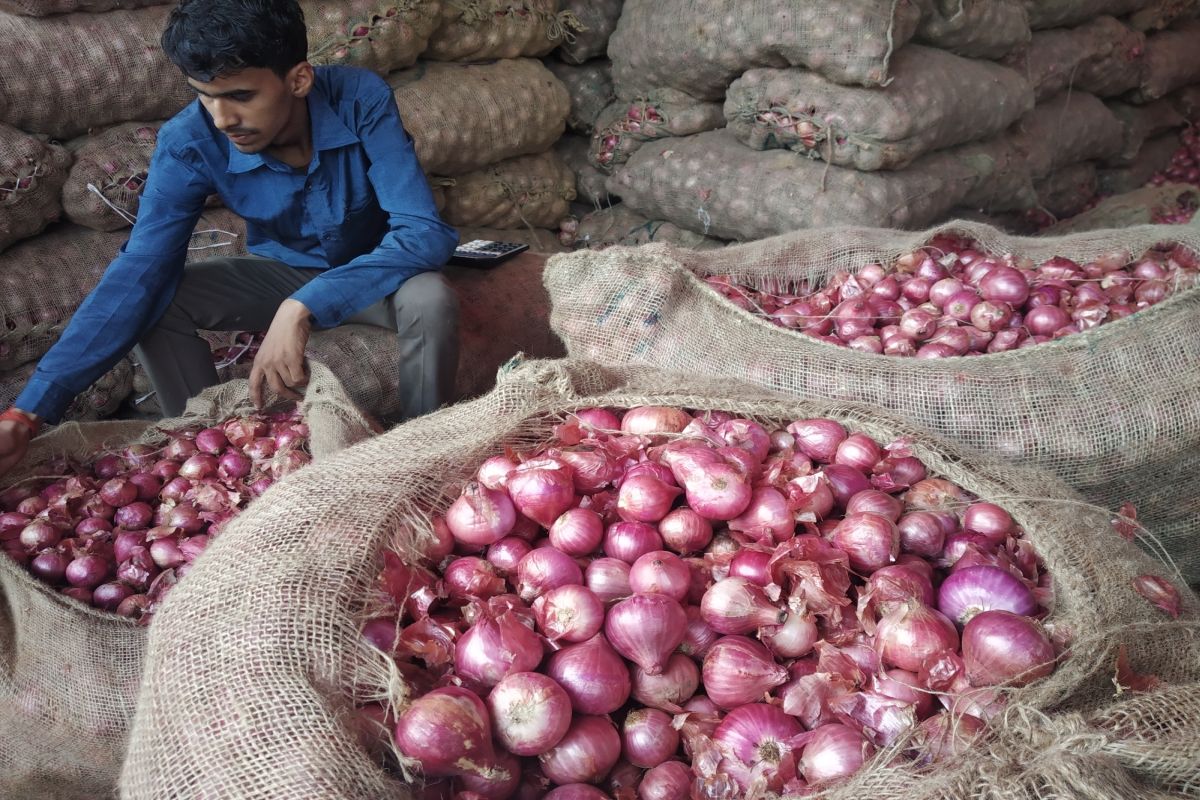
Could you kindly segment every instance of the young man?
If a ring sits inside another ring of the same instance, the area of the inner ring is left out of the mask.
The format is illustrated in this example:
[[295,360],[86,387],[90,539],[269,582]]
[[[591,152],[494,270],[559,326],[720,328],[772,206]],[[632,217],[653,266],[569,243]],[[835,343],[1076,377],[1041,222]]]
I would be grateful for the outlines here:
[[[310,330],[359,321],[394,328],[400,338],[400,399],[405,419],[433,410],[450,397],[457,364],[457,304],[439,271],[457,246],[457,233],[438,218],[429,188],[386,83],[369,71],[344,67],[312,67],[307,61],[307,33],[297,0],[183,0],[171,14],[161,42],[167,55],[182,71],[199,98],[162,127],[131,236],[39,366],[12,408],[0,415],[0,475],[19,462],[42,421],[56,422],[73,398],[135,347],[167,415],[180,414],[187,399],[218,380],[208,348],[196,330],[268,330],[249,377],[253,401],[261,406],[265,385],[283,397],[296,398],[306,379],[303,357]],[[248,257],[216,258],[184,266],[186,248],[207,197],[214,193],[247,222]]]

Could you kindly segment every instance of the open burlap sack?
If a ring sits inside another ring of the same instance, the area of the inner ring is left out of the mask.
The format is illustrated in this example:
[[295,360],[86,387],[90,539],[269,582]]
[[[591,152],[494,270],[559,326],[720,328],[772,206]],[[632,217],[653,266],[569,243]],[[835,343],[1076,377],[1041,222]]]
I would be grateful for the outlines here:
[[[67,598],[31,576],[8,558],[0,557],[0,651],[6,654],[0,668],[0,797],[28,800],[95,800],[113,796],[143,665],[147,629],[114,614],[102,612]],[[84,458],[134,442],[154,444],[166,440],[161,430],[197,422],[216,421],[250,408],[246,381],[237,381],[210,389],[188,403],[184,416],[152,425],[144,422],[63,423],[35,439],[25,460],[3,479],[6,486],[35,475],[41,461],[60,455]],[[357,410],[330,372],[315,366],[301,407],[311,432],[310,451],[317,462],[373,434],[370,423]]]
[[1071,87],[1079,86],[1081,76],[1089,71],[1089,64],[1101,64],[1111,59],[1122,41],[1131,33],[1131,29],[1112,16],[1098,16],[1075,27],[1035,31],[1028,46],[1021,48],[1006,56],[1002,62],[1024,75],[1034,87],[1036,97],[1039,102],[1050,98]]
[[59,219],[62,211],[60,192],[67,179],[72,157],[60,144],[49,143],[0,122],[0,251],[20,240],[36,235],[50,223]]
[[310,62],[317,65],[332,64],[362,67],[383,75],[397,69],[411,66],[426,47],[431,35],[438,24],[439,0],[301,0],[308,36]]
[[610,172],[626,162],[645,142],[671,137],[684,136],[725,127],[722,103],[697,101],[687,95],[672,89],[663,89],[649,92],[644,96],[629,99],[619,98],[603,110],[595,122],[589,158],[594,165],[603,171]]
[[1122,194],[1143,187],[1158,172],[1166,168],[1180,145],[1179,136],[1174,133],[1168,133],[1145,142],[1132,162],[1125,166],[1113,168],[1101,168],[1098,172],[1098,189],[1105,194]]
[[546,152],[563,133],[571,99],[562,83],[536,59],[512,59],[477,65],[444,64],[423,62],[411,69],[392,73],[389,77],[404,125],[413,139],[419,161],[427,173],[450,176],[459,175],[514,156]]
[[903,170],[866,173],[821,163],[799,154],[780,150],[756,151],[748,148],[725,129],[692,136],[646,143],[608,182],[609,191],[650,219],[667,220],[694,232],[723,239],[754,240],[798,229],[852,224],[912,228],[930,224],[963,200],[974,186],[988,177],[995,161],[979,157],[974,145],[927,154]]
[[529,227],[554,229],[569,212],[570,202],[575,199],[575,175],[554,149],[541,154],[512,158],[456,178],[453,184],[445,187],[445,206],[441,216],[448,224],[506,229]]
[[985,59],[998,59],[1030,41],[1031,32],[1024,0],[923,0],[926,6],[915,40],[961,55]]
[[72,141],[69,146],[74,155],[74,161],[62,192],[62,202],[66,217],[75,223],[95,230],[112,231],[130,227],[138,212],[141,192],[148,174],[149,166],[156,144],[161,121],[122,123]]
[[1060,168],[1035,184],[1039,207],[1059,219],[1071,217],[1081,212],[1095,199],[1098,192],[1098,179],[1096,163],[1088,161]]
[[1124,126],[1123,146],[1120,153],[1107,159],[1106,163],[1113,165],[1126,165],[1132,163],[1138,156],[1147,140],[1164,133],[1171,132],[1183,127],[1188,122],[1174,105],[1164,98],[1141,106],[1134,106],[1123,103],[1111,102],[1106,104],[1110,110]]
[[1200,48],[1200,21],[1190,20],[1179,24],[1176,28],[1155,33],[1147,37],[1144,70],[1141,85],[1131,94],[1135,102],[1144,102],[1164,96],[1180,88],[1200,82],[1200,60],[1195,57]]
[[[126,234],[97,231],[72,225],[62,225],[37,237],[22,242],[0,255],[0,370],[12,369],[40,357],[58,339],[70,317],[95,285],[126,239]],[[244,228],[239,218],[224,209],[211,209],[201,216],[189,245],[188,261],[216,256],[245,253]]]
[[574,242],[577,247],[600,249],[616,245],[633,247],[654,242],[670,244],[691,249],[708,249],[724,247],[726,242],[689,231],[670,222],[648,219],[621,202],[609,207],[591,212],[580,219]]
[[1095,96],[1081,92],[1066,91],[1047,101],[1040,103],[1014,126],[1010,141],[1028,160],[1030,171],[1035,180],[1045,178],[1059,168],[1084,160],[1101,160],[1119,155],[1123,146],[1125,127],[1117,117]]
[[445,61],[474,61],[523,57],[540,57],[548,54],[580,25],[570,13],[560,13],[558,0],[440,0],[440,19],[423,54],[426,59]]
[[[1158,186],[1147,186],[1106,198],[1091,209],[1070,219],[1065,220],[1046,230],[1047,235],[1063,235],[1093,231],[1102,231],[1149,224],[1186,209],[1200,208],[1200,188],[1188,184],[1169,183]],[[1198,225],[1187,225],[1185,230],[1194,231]]]
[[611,63],[606,59],[598,59],[578,65],[548,60],[544,63],[561,82],[569,93],[571,106],[566,125],[573,131],[586,134],[591,133],[598,117],[604,109],[616,99],[611,78]]
[[1051,28],[1076,26],[1100,15],[1120,16],[1146,8],[1155,4],[1156,0],[1025,0],[1031,27],[1035,30]]
[[21,129],[66,139],[96,128],[122,121],[169,118],[195,96],[182,75],[168,60],[158,44],[170,7],[157,6],[136,10],[115,10],[100,14],[62,15],[42,18],[0,15],[0,119]]
[[908,45],[892,57],[892,82],[882,88],[845,87],[804,69],[749,69],[729,87],[723,111],[732,135],[757,150],[785,147],[834,164],[863,170],[900,169],[927,152],[996,136],[1034,107],[1034,94],[1029,84],[1018,72],[991,62],[965,58],[931,47]]
[[626,0],[618,25],[608,44],[618,96],[630,98],[663,88],[674,88],[702,100],[719,101],[734,78],[753,67],[804,66],[840,83],[870,86],[884,85],[889,76],[889,59],[915,32],[921,11],[913,0],[848,0],[835,4],[778,0]]
[[[133,376],[134,368],[130,361],[123,359],[76,398],[64,413],[64,420],[76,422],[90,422],[110,417],[118,410],[134,388]],[[0,375],[0,407],[9,408],[24,388],[37,364],[31,363]]]
[[557,142],[554,148],[574,176],[575,195],[577,200],[592,205],[598,209],[611,204],[615,199],[610,196],[606,187],[607,175],[591,163],[589,154],[592,141],[587,137],[567,133]]
[[460,242],[467,242],[477,239],[496,241],[505,241],[529,244],[531,253],[555,253],[564,252],[568,249],[561,242],[557,233],[552,231],[536,229],[521,229],[501,230],[489,228],[467,227],[458,227]]
[[549,261],[545,278],[553,304],[551,324],[563,338],[571,356],[747,380],[800,397],[819,397],[879,404],[966,445],[1056,473],[1093,502],[1114,509],[1129,500],[1191,581],[1200,580],[1200,505],[1200,398],[1194,388],[1200,365],[1200,350],[1187,344],[1200,335],[1200,289],[1192,289],[1126,319],[1035,347],[995,354],[935,360],[872,355],[825,343],[777,326],[728,302],[704,282],[705,275],[731,275],[752,285],[785,286],[824,281],[840,270],[855,272],[870,263],[888,264],[945,231],[967,234],[991,252],[1016,254],[1039,261],[1061,255],[1081,263],[1116,250],[1138,255],[1161,241],[1176,241],[1200,253],[1200,226],[1144,226],[1052,238],[1016,238],[979,224],[957,222],[929,231],[912,233],[854,228],[808,231],[710,252],[692,252],[659,246],[562,255]]
[[[413,789],[383,770],[359,741],[350,705],[381,691],[382,657],[359,636],[365,602],[376,581],[385,547],[412,555],[428,536],[431,515],[449,504],[483,459],[511,447],[524,450],[549,441],[551,425],[571,410],[592,406],[623,408],[647,404],[723,410],[773,423],[826,415],[886,442],[905,435],[927,467],[983,497],[1003,503],[1028,533],[1053,577],[1053,623],[1072,632],[1071,651],[1053,676],[1012,694],[1013,712],[995,719],[988,747],[927,772],[877,759],[853,783],[831,790],[831,800],[868,797],[927,798],[998,797],[1025,800],[1046,796],[1114,800],[1135,781],[1149,788],[1179,780],[1200,726],[1197,600],[1185,591],[1186,614],[1174,622],[1133,592],[1131,578],[1160,568],[1111,530],[1107,514],[1084,506],[1073,493],[1047,474],[972,455],[871,407],[778,396],[726,380],[708,380],[643,368],[609,368],[577,361],[526,363],[511,371],[488,396],[411,423],[298,474],[226,529],[191,575],[165,602],[151,631],[148,666],[121,786],[125,800],[177,797],[303,797],[312,800],[409,800]],[[1113,670],[1121,646],[1139,671],[1154,673],[1171,687],[1159,695],[1114,697]],[[1187,748],[1171,757],[1143,758],[1146,748],[1165,742]],[[252,553],[258,569],[237,569]],[[405,702],[403,683],[390,684]]]
[[582,30],[575,30],[565,37],[557,52],[564,61],[575,64],[581,64],[606,53],[609,40],[621,15],[624,0],[562,0],[561,5],[562,10],[573,14],[580,24]]

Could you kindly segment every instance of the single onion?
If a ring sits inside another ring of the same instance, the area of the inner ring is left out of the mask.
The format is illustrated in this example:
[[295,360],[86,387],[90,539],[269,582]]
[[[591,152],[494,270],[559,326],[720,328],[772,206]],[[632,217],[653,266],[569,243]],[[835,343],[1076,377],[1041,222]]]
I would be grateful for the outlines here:
[[814,730],[801,756],[801,769],[806,780],[812,785],[833,781],[855,775],[875,749],[858,731],[839,723],[829,723]]
[[743,512],[728,522],[730,530],[744,532],[755,540],[770,544],[783,541],[792,537],[795,531],[795,523],[787,500],[779,490],[769,486],[761,486],[753,490],[749,504]]
[[550,656],[544,672],[556,681],[568,694],[574,711],[579,714],[609,714],[622,706],[630,696],[631,688],[630,677],[626,664],[603,636],[599,634],[589,641],[568,646]]
[[489,489],[498,491],[504,488],[509,473],[516,468],[517,464],[505,456],[494,456],[485,460],[477,472],[477,479],[480,484]]
[[666,547],[680,554],[688,554],[702,551],[711,542],[713,535],[713,528],[710,522],[690,508],[682,507],[669,512],[658,524],[658,531]]
[[631,409],[625,413],[621,421],[621,432],[637,435],[670,434],[679,433],[691,422],[692,417],[682,410],[670,407],[650,406],[644,406]]
[[116,612],[122,602],[134,594],[133,590],[122,583],[116,582],[109,582],[97,586],[93,591],[92,604],[104,611]]
[[570,726],[572,715],[571,701],[564,689],[548,676],[535,672],[518,672],[504,677],[490,692],[487,701],[496,737],[504,748],[518,756],[537,756],[548,751],[560,741]]
[[629,563],[615,558],[605,557],[592,560],[585,569],[585,584],[603,603],[608,604],[633,594],[629,579],[631,568]]
[[520,512],[548,529],[560,515],[573,506],[576,498],[571,467],[561,460],[553,458],[538,458],[521,464],[509,474],[506,486],[513,503]]
[[502,751],[498,751],[485,774],[481,775],[466,773],[460,776],[458,780],[463,790],[457,795],[458,800],[467,800],[468,796],[476,800],[509,800],[516,791],[521,781],[521,763],[515,755]]
[[702,619],[714,630],[723,634],[745,634],[765,625],[779,625],[785,621],[787,613],[772,603],[762,589],[743,578],[728,577],[713,584],[704,595],[700,606]]
[[919,721],[935,713],[935,699],[933,694],[920,685],[917,673],[892,668],[885,672],[876,673],[871,676],[871,690],[880,695],[898,700],[913,705],[915,714]]
[[660,674],[672,651],[682,642],[687,624],[686,614],[679,602],[667,596],[658,594],[635,594],[630,597],[617,602],[608,613],[605,622],[605,636],[616,651],[651,675]]
[[760,633],[761,640],[776,656],[786,659],[798,658],[808,654],[820,637],[814,615],[792,611],[788,613],[788,618],[780,626],[764,628]]
[[552,545],[569,556],[578,557],[588,556],[599,548],[604,538],[604,524],[599,514],[592,510],[581,508],[572,508],[563,513],[549,528],[549,538]]
[[898,607],[883,617],[876,628],[875,647],[882,662],[890,666],[914,672],[919,671],[926,658],[943,652],[956,650],[959,645],[959,637],[953,623],[941,613],[919,602],[912,601]]
[[832,540],[836,546],[846,552],[853,570],[867,574],[893,563],[899,553],[900,538],[897,525],[888,518],[872,513],[852,513],[846,515],[834,530]]
[[579,715],[573,719],[568,730],[555,747],[539,756],[539,763],[546,776],[559,785],[596,782],[604,778],[617,762],[621,754],[621,738],[612,722],[604,716]]
[[[677,462],[679,466],[675,476],[684,488],[687,505],[707,519],[721,521],[733,519],[743,513],[750,504],[753,490],[744,475],[724,461],[696,461],[691,463],[685,458]],[[721,458],[718,454],[708,451],[717,459]],[[676,471],[675,462],[671,470]]]
[[30,561],[28,567],[31,573],[43,581],[52,585],[63,581],[66,569],[70,562],[69,558],[63,553],[52,549],[48,549],[41,552]]
[[708,697],[721,708],[728,709],[760,701],[767,692],[788,680],[788,671],[776,662],[764,646],[744,636],[726,636],[714,643],[704,659],[702,670],[702,682]]
[[934,592],[929,574],[907,565],[893,564],[882,568],[874,572],[868,579],[865,592],[860,594],[860,598],[869,595],[881,614],[888,614],[897,606],[909,600],[915,600],[926,605],[932,605],[934,601]]
[[1014,529],[1014,523],[1009,513],[995,504],[984,502],[979,502],[969,505],[963,514],[962,526],[965,531],[981,534],[997,544],[1002,544]]
[[850,435],[838,445],[833,462],[852,467],[864,472],[870,471],[878,461],[882,458],[883,452],[877,443],[869,437],[860,433]]
[[459,639],[455,648],[455,671],[462,677],[486,687],[492,687],[509,674],[532,671],[540,664],[543,654],[542,644],[536,633],[526,626],[514,612],[506,611],[494,618],[485,612]]
[[629,584],[632,592],[642,594],[653,593],[665,595],[681,603],[686,600],[691,586],[691,571],[687,564],[678,556],[665,550],[657,550],[640,556],[633,564],[629,573]]
[[155,564],[161,568],[168,569],[177,567],[184,563],[185,559],[177,541],[172,538],[160,538],[151,542],[149,546],[150,555]]
[[989,610],[978,613],[964,625],[962,640],[962,655],[968,679],[973,686],[994,686],[1002,684],[1019,687],[1050,674],[1056,669],[1054,646],[1042,628],[1031,618],[1003,610]]
[[443,571],[443,579],[451,599],[461,602],[474,598],[485,599],[505,593],[506,589],[504,578],[499,575],[491,563],[475,556],[464,556],[451,561]]
[[198,453],[186,459],[180,466],[179,475],[190,480],[196,480],[216,476],[219,468],[219,461],[217,457],[206,453]]
[[987,301],[1001,302],[1017,306],[1023,304],[1029,296],[1030,288],[1027,278],[1019,270],[1006,266],[997,266],[987,272],[979,284],[980,292]]
[[622,751],[625,758],[636,767],[651,768],[660,764],[676,754],[680,740],[679,733],[672,725],[672,717],[659,709],[649,708],[632,710],[626,717],[622,729]]
[[702,660],[712,645],[722,635],[715,631],[704,621],[701,610],[698,606],[691,605],[685,609],[688,621],[684,639],[680,646],[680,651],[698,660]]
[[773,582],[769,567],[772,553],[758,550],[742,549],[735,553],[728,566],[728,576],[743,578],[753,584],[764,588]]
[[672,760],[664,762],[646,772],[638,788],[638,800],[689,800],[693,777],[691,768],[679,761]]
[[662,550],[663,546],[661,536],[653,526],[640,522],[618,522],[609,526],[605,533],[603,544],[603,551],[606,556],[619,559],[631,564],[647,553]]
[[549,641],[582,642],[594,637],[602,629],[605,613],[603,602],[589,589],[580,585],[564,585],[552,589],[536,599],[532,605],[539,629]]
[[120,507],[133,502],[138,499],[138,487],[125,477],[114,477],[103,484],[98,491],[98,497],[112,507]]
[[871,513],[886,517],[894,522],[898,521],[904,509],[904,505],[902,501],[892,495],[873,489],[860,492],[850,498],[846,506],[847,514],[862,513]]
[[915,511],[903,515],[897,522],[900,539],[901,552],[914,554],[926,558],[935,558],[942,554],[946,535],[937,517],[933,512],[923,511]]
[[618,511],[622,519],[627,521],[646,522],[657,522],[665,517],[670,510],[676,498],[681,494],[681,490],[650,474],[637,474],[622,481],[618,494]]
[[934,715],[923,721],[916,729],[914,750],[918,763],[924,765],[957,759],[965,753],[971,745],[986,730],[986,723],[977,717],[967,714],[952,714],[945,713]]
[[839,464],[830,464],[823,469],[821,473],[827,481],[837,506],[844,508],[849,501],[854,495],[872,488],[870,481],[862,471],[850,466]]
[[474,547],[483,547],[498,541],[512,532],[516,519],[516,511],[510,498],[502,491],[489,489],[479,483],[471,482],[466,485],[461,496],[452,503],[446,514],[446,523],[455,539],[462,544]]
[[435,689],[414,700],[398,718],[394,734],[396,746],[402,754],[417,761],[425,777],[446,777],[467,774],[489,777],[492,771],[489,766],[495,758],[492,742],[490,716],[482,700],[472,692],[461,687],[449,686]]
[[193,487],[192,481],[182,477],[174,477],[167,481],[160,493],[160,497],[164,500],[175,502],[180,502]]
[[911,487],[904,497],[907,504],[918,510],[938,511],[955,507],[966,501],[967,497],[965,493],[961,488],[947,480],[938,478],[926,478]]
[[513,536],[507,536],[488,547],[486,555],[488,560],[495,568],[497,573],[506,577],[514,574],[520,561],[533,549],[532,545],[523,539]]
[[19,543],[27,550],[31,552],[53,547],[62,540],[62,531],[51,523],[42,519],[35,519],[26,525],[21,531],[18,538]]
[[[713,739],[722,749],[745,768],[754,768],[756,772],[766,768],[769,786],[786,760],[793,763],[799,748],[793,741],[803,733],[803,728],[794,716],[785,713],[777,706],[756,702],[734,708],[722,720],[713,734]],[[749,788],[742,770],[733,770],[733,777],[744,790]],[[775,784],[774,789],[782,788]]]
[[535,549],[522,558],[517,567],[517,592],[524,601],[529,602],[553,588],[568,585],[583,584],[583,572],[573,558],[551,546]]
[[1019,579],[1004,569],[988,565],[979,565],[955,571],[944,579],[938,593],[938,610],[962,626],[981,611],[1002,610],[1027,617],[1037,611],[1037,603],[1030,589]]
[[633,698],[644,705],[671,713],[680,713],[682,704],[694,695],[700,683],[700,672],[695,662],[683,653],[674,653],[670,657],[663,671],[657,675],[651,675],[636,665],[630,666],[631,680],[631,693]]
[[787,431],[794,436],[798,450],[815,461],[826,463],[832,462],[839,445],[847,438],[848,434],[844,427],[835,421],[828,419],[807,419],[796,421],[787,426]]
[[67,582],[73,586],[88,589],[93,589],[105,581],[110,575],[112,570],[109,563],[102,557],[95,555],[82,555],[77,557],[68,564],[64,572]]

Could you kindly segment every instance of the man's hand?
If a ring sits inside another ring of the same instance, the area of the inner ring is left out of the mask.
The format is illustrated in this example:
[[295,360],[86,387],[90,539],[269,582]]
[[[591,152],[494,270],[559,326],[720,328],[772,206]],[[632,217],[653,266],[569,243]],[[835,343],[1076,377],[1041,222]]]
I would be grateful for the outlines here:
[[30,442],[33,437],[33,432],[26,426],[18,422],[7,420],[0,420],[0,477],[5,474],[14,467],[24,458]]
[[254,360],[249,379],[251,399],[257,408],[263,408],[263,387],[264,381],[280,397],[296,400],[302,399],[296,389],[304,386],[308,382],[304,362],[304,355],[311,327],[310,310],[298,301],[289,298],[282,303],[276,313]]

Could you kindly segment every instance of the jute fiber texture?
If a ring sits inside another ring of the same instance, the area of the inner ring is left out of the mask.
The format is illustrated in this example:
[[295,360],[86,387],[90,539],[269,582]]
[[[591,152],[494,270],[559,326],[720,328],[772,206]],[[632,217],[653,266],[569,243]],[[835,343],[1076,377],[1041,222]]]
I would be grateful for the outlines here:
[[1172,93],[1166,98],[1172,103],[1180,113],[1190,120],[1200,120],[1200,83],[1192,86],[1187,86]]
[[506,229],[528,227],[554,229],[569,212],[570,202],[575,199],[575,175],[554,149],[541,154],[515,157],[459,177],[444,190],[446,202],[441,216],[448,224]]
[[72,157],[60,144],[46,142],[0,122],[0,252],[17,241],[36,235],[62,215],[60,192],[67,179]]
[[[311,800],[408,800],[412,790],[380,768],[357,738],[351,706],[389,688],[406,701],[403,683],[382,684],[383,658],[360,638],[359,627],[387,547],[411,556],[429,536],[430,516],[448,506],[484,459],[511,447],[523,451],[548,441],[551,426],[571,410],[594,406],[624,408],[648,404],[720,410],[777,424],[808,417],[831,417],[884,442],[906,435],[928,469],[1006,507],[1035,544],[1054,580],[1053,624],[1072,631],[1070,656],[1051,677],[1012,694],[1013,712],[997,719],[989,747],[930,773],[874,761],[853,784],[833,790],[829,798],[1047,797],[1110,800],[1136,781],[1152,786],[1182,779],[1186,761],[1172,751],[1147,759],[1147,749],[1168,740],[1194,754],[1200,707],[1192,684],[1198,679],[1197,600],[1186,595],[1186,614],[1174,623],[1131,590],[1132,576],[1158,570],[1154,562],[1112,532],[1106,514],[1084,506],[1075,494],[1044,473],[973,456],[878,410],[851,404],[787,398],[725,380],[706,380],[644,368],[620,368],[570,361],[525,363],[512,371],[486,397],[412,422],[298,474],[228,527],[185,582],[168,597],[151,631],[148,665],[121,785],[125,800],[177,797],[304,798]],[[1156,674],[1172,688],[1161,695],[1112,697],[1116,648],[1124,645],[1137,669]],[[238,567],[254,557],[254,572]]]
[[925,0],[927,5],[915,40],[961,55],[984,59],[998,59],[1030,41],[1031,32],[1024,0]]
[[64,139],[122,121],[167,119],[195,97],[181,73],[169,61],[158,44],[170,7],[155,6],[137,10],[119,10],[98,14],[72,14],[40,18],[0,15],[0,119],[21,129]]
[[[125,618],[94,609],[65,597],[36,579],[7,558],[0,558],[0,651],[6,655],[0,668],[0,797],[24,800],[96,800],[114,794],[142,671],[147,629]],[[24,462],[4,478],[6,486],[35,475],[38,464],[62,454],[82,459],[135,442],[154,444],[166,441],[162,431],[192,423],[211,423],[250,409],[247,382],[237,381],[208,390],[190,401],[183,416],[152,425],[144,422],[63,423],[35,439]],[[318,461],[373,434],[369,423],[355,408],[331,374],[315,366],[301,407],[311,432],[310,451]]]
[[674,88],[702,100],[720,101],[733,79],[752,67],[803,66],[840,83],[873,86],[883,85],[889,77],[889,58],[915,34],[921,11],[912,0],[848,0],[835,4],[781,0],[626,0],[618,25],[609,42],[609,55],[613,62],[614,83],[620,96],[631,97],[662,88]]
[[722,103],[696,101],[687,95],[672,89],[652,91],[634,99],[618,99],[604,109],[595,122],[590,155],[593,164],[604,171],[611,171],[628,160],[645,142],[671,137],[684,136],[725,127],[725,121]]
[[845,87],[804,69],[752,69],[733,82],[725,99],[724,112],[730,132],[754,149],[788,148],[837,165],[864,170],[901,169],[926,152],[997,136],[1034,107],[1034,94],[1028,82],[1017,72],[992,62],[965,58],[931,47],[908,45],[892,58],[892,82],[884,88]]
[[592,163],[589,157],[591,142],[588,137],[567,133],[555,144],[555,150],[573,174],[576,200],[593,206],[598,209],[615,202],[609,195],[606,185],[607,175]]
[[692,249],[707,249],[725,246],[726,242],[684,229],[670,222],[649,219],[632,210],[624,202],[589,213],[580,220],[575,239],[576,246],[599,249],[617,245],[633,247],[654,242],[669,244]]
[[[1106,160],[1107,164],[1120,165],[1132,163],[1137,157],[1147,140],[1161,134],[1181,128],[1187,124],[1187,119],[1165,98],[1140,106],[1136,106],[1111,101],[1106,104],[1110,110],[1124,126],[1123,146],[1120,153]],[[1165,168],[1171,163],[1169,158],[1160,162],[1160,167]]]
[[[1098,231],[1150,224],[1158,215],[1177,211],[1182,208],[1200,208],[1200,188],[1189,184],[1168,183],[1160,186],[1147,186],[1104,199],[1093,208],[1072,218],[1062,221],[1046,231],[1050,236],[1088,231]],[[1200,220],[1185,227],[1190,230],[1200,225]]]
[[[78,422],[91,422],[112,416],[133,390],[133,367],[127,359],[123,359],[75,398],[64,414],[64,420]],[[0,375],[0,405],[6,408],[11,406],[34,371],[36,364],[30,363]]]
[[1131,33],[1131,29],[1111,16],[1099,16],[1073,28],[1056,28],[1034,32],[1030,44],[1008,55],[1003,62],[1025,76],[1034,87],[1038,102],[1051,98],[1070,87],[1083,89],[1081,76],[1092,73],[1091,65],[1107,63],[1120,43]]
[[441,0],[440,20],[422,56],[426,59],[444,61],[475,61],[524,57],[540,57],[552,52],[577,26],[571,16],[559,14],[559,0]]
[[[58,339],[74,311],[93,288],[126,239],[124,232],[105,232],[64,224],[15,246],[0,255],[0,370],[12,369],[39,357]],[[210,209],[201,216],[189,245],[188,260],[193,261],[220,255],[245,254],[244,224],[226,209]]]
[[624,0],[562,0],[561,10],[572,13],[582,26],[582,30],[578,30],[567,36],[556,52],[567,63],[582,64],[589,60],[606,54],[609,40],[616,27],[622,11]]
[[1200,47],[1200,21],[1182,22],[1173,29],[1155,33],[1147,38],[1144,71],[1141,84],[1133,94],[1134,100],[1143,102],[1161,97],[1183,87],[1200,82],[1200,60],[1194,56]]
[[956,232],[972,237],[987,251],[1041,261],[1060,255],[1081,263],[1118,250],[1136,257],[1161,241],[1175,241],[1200,252],[1200,226],[1144,226],[1052,238],[1019,238],[979,224],[960,222],[915,233],[855,228],[806,231],[716,251],[693,252],[661,246],[568,254],[550,259],[545,278],[553,304],[551,323],[574,357],[746,380],[799,397],[818,397],[876,404],[981,452],[1052,471],[1096,504],[1113,509],[1130,500],[1191,582],[1200,581],[1200,503],[1200,392],[1200,351],[1192,344],[1200,334],[1200,289],[1187,290],[1130,317],[1035,347],[988,355],[930,360],[867,354],[813,340],[732,305],[702,280],[707,275],[730,275],[753,286],[819,285],[839,271],[854,272],[871,263],[891,264],[897,256],[914,251],[939,232]]
[[1146,69],[1146,34],[1123,24],[1119,30],[1114,27],[1107,48],[1096,57],[1083,62],[1073,84],[1079,89],[1103,97],[1112,97],[1121,95],[1141,85]]
[[0,0],[0,10],[5,13],[38,17],[76,12],[103,12],[120,9],[128,9],[154,5],[168,4],[171,0]]
[[1047,28],[1069,27],[1081,24],[1096,16],[1107,15],[1117,17],[1155,5],[1155,0],[1025,0],[1031,26],[1035,30]]
[[570,111],[567,121],[568,128],[579,133],[590,134],[600,114],[615,98],[611,76],[611,62],[606,59],[598,59],[579,65],[560,62],[548,59],[545,63],[550,70],[565,86],[570,96]]
[[1036,204],[1037,198],[1029,162],[1024,154],[1016,146],[1011,135],[1005,135],[987,142],[962,148],[983,165],[979,171],[988,177],[975,183],[961,200],[962,206],[992,213],[1030,208]]
[[1017,123],[1010,134],[1013,145],[1026,157],[1030,171],[1035,179],[1045,178],[1058,169],[1083,160],[1104,159],[1118,155],[1123,150],[1124,126],[1102,101],[1090,94],[1068,90],[1040,104]]
[[1180,145],[1179,136],[1174,133],[1167,133],[1146,141],[1142,146],[1134,160],[1125,167],[1103,168],[1098,171],[1099,189],[1106,194],[1122,194],[1142,187],[1159,171],[1167,165]]
[[799,154],[782,150],[754,151],[724,129],[695,135],[646,143],[608,182],[608,190],[648,218],[666,220],[703,235],[726,239],[752,240],[799,229],[854,224],[884,227],[917,228],[933,223],[961,201],[973,187],[987,177],[995,163],[964,149],[952,149],[924,155],[904,170],[865,173],[818,162]]
[[138,212],[141,191],[148,175],[150,161],[156,146],[158,130],[162,121],[122,123],[73,141],[69,145],[74,154],[74,161],[62,193],[63,208],[68,219],[77,224],[97,230],[112,231],[130,227]]
[[415,64],[439,21],[440,0],[336,0],[319,2],[302,0],[301,4],[308,32],[309,62],[319,65],[333,64],[362,67],[382,75]]
[[414,140],[418,159],[427,173],[450,176],[463,174],[511,157],[546,152],[563,133],[570,106],[570,96],[560,81],[536,59],[512,59],[477,65],[446,64],[422,62],[415,67],[389,75],[404,126]]
[[1083,211],[1096,196],[1098,189],[1097,167],[1094,162],[1081,162],[1057,170],[1035,184],[1039,207],[1059,219],[1071,217]]

